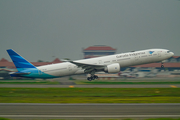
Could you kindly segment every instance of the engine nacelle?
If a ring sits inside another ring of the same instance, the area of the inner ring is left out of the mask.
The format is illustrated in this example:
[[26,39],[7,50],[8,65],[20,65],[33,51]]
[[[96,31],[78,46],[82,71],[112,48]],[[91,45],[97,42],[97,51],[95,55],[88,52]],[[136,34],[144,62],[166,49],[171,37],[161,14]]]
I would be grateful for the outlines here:
[[116,63],[108,65],[107,66],[104,70],[105,72],[112,73],[116,73],[120,72],[120,64],[119,63]]

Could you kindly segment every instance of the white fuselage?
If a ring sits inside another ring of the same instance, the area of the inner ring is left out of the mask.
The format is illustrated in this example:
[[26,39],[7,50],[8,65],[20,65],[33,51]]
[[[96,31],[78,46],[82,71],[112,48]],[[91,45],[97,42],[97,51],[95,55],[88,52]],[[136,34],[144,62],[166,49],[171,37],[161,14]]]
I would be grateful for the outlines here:
[[[119,54],[112,55],[101,57],[94,58],[88,59],[84,59],[75,61],[75,62],[87,64],[96,65],[109,65],[115,63],[119,63],[120,65],[120,67],[125,67],[137,65],[151,63],[155,62],[159,62],[167,59],[173,56],[175,54],[165,49],[147,49],[149,50],[144,50],[132,52],[123,53]],[[71,75],[76,74],[83,74],[85,70],[72,63],[68,62],[63,62],[65,63],[61,63],[48,65],[37,67],[40,71],[50,75],[58,77],[63,76]]]

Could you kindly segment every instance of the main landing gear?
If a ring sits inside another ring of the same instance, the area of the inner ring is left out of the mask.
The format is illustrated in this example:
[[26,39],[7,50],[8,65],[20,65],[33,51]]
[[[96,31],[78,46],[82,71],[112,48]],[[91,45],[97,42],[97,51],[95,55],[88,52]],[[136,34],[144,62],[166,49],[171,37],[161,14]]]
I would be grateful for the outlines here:
[[96,70],[93,70],[88,73],[92,75],[89,77],[87,77],[88,82],[89,81],[94,80],[99,78],[97,77],[99,76],[95,75]]
[[98,79],[98,76],[96,75],[91,76],[93,75],[90,76],[92,77],[87,77],[88,82],[89,81],[93,80]]

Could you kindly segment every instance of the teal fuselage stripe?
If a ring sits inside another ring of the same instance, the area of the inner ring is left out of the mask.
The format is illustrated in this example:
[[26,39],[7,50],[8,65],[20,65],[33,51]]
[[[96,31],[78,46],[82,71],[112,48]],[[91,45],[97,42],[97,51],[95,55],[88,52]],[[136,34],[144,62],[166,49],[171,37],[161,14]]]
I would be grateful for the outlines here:
[[22,75],[20,76],[25,77],[38,78],[57,78],[57,76],[50,75],[45,73],[41,71],[36,68],[28,68],[20,72],[31,73],[29,74]]

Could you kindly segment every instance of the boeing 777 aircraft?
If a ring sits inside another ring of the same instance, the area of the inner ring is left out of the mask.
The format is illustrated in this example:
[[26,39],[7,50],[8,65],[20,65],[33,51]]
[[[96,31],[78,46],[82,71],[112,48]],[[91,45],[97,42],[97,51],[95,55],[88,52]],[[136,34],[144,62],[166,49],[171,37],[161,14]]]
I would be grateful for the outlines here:
[[[88,59],[85,59],[73,61],[65,61],[62,63],[53,64],[36,67],[26,60],[13,50],[12,49],[8,49],[7,51],[18,71],[19,72],[14,72],[9,74],[13,77],[18,77],[39,78],[54,78],[71,75],[80,74],[91,74],[91,76],[86,79],[90,81],[98,78],[99,77],[95,75],[96,72],[100,72],[103,71],[109,73],[116,73],[120,72],[120,67],[125,67],[137,65],[150,63],[157,62],[161,62],[173,56],[175,54],[166,49],[150,49],[138,51],[129,52],[125,53],[106,56]],[[164,67],[162,62],[161,67]]]

